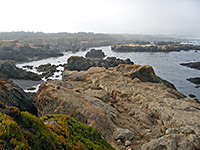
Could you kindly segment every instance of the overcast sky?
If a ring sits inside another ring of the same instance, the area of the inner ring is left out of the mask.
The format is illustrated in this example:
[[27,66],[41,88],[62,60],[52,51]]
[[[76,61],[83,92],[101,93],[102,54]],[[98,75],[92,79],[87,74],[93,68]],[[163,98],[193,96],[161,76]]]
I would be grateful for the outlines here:
[[31,31],[38,32],[36,31],[49,32],[80,32],[78,31],[101,33],[120,33],[143,34],[189,34],[200,35],[200,0],[0,0],[1,4],[0,13],[0,32],[5,31]]

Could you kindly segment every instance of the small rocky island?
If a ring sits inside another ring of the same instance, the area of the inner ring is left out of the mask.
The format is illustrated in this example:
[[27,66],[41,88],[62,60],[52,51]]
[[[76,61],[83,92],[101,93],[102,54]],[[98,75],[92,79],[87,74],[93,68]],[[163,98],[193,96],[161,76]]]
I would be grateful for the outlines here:
[[107,55],[104,54],[104,51],[103,53],[101,49],[97,50],[96,49],[92,49],[86,53],[85,57],[88,58],[103,58]]
[[187,50],[185,51],[192,50],[200,50],[200,46],[198,46],[190,44],[174,44],[168,43],[170,44],[124,44],[114,45],[110,48],[114,51],[119,52],[167,52],[176,51]]

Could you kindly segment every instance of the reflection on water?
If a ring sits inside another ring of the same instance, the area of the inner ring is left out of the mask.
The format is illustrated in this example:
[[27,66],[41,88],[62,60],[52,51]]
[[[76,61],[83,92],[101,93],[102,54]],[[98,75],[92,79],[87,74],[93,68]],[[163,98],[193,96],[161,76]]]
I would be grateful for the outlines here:
[[[178,90],[187,96],[190,94],[193,94],[200,98],[200,88],[195,88],[195,85],[186,80],[187,78],[194,77],[200,77],[200,71],[198,70],[179,65],[181,63],[200,61],[200,51],[196,51],[192,50],[192,51],[170,52],[169,53],[159,52],[154,53],[150,52],[140,52],[124,53],[120,53],[111,51],[111,47],[109,46],[105,46],[107,47],[101,47],[96,49],[102,49],[105,54],[110,57],[118,57],[124,59],[129,58],[136,64],[147,65],[151,65],[154,69],[156,74],[162,78],[169,81],[175,85]],[[50,63],[57,65],[66,63],[69,57],[74,55],[79,56],[83,56],[85,55],[87,51],[83,51],[75,53],[67,52],[66,53],[65,51],[64,56],[56,58],[51,58],[37,61],[29,62],[30,63],[17,64],[18,67],[21,67],[25,65],[40,66],[38,65]],[[55,77],[56,76],[52,77],[54,79]],[[62,67],[61,70],[63,69]]]

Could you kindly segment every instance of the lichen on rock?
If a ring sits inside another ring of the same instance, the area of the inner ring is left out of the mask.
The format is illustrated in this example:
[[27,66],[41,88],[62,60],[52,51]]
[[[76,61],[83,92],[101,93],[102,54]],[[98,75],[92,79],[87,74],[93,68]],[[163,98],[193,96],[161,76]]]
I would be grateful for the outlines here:
[[[103,139],[101,137],[100,133],[94,128],[85,125],[66,115],[47,115],[42,118],[38,118],[31,114],[27,112],[20,112],[18,108],[14,107],[9,107],[0,102],[0,150],[13,149],[27,150],[30,149],[41,149],[46,150],[44,149],[51,150],[49,149],[55,150],[59,149],[74,150],[87,150],[91,149],[102,150],[112,150],[113,148]],[[49,123],[49,120],[53,120],[53,123]]]

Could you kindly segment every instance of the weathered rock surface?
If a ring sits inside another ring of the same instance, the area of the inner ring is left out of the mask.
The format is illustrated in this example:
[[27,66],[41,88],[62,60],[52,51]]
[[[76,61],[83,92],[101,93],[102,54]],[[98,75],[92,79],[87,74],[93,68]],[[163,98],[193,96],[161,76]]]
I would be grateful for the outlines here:
[[33,101],[33,97],[32,97],[23,91],[20,87],[16,85],[11,81],[5,80],[7,81],[0,79],[0,101],[9,106],[13,106],[17,107],[22,111],[27,111],[35,115],[37,115],[37,110],[34,102]]
[[65,70],[74,70],[81,71],[86,70],[92,67],[104,67],[106,68],[118,66],[120,64],[135,64],[129,59],[124,60],[114,57],[108,57],[105,59],[94,59],[86,58],[78,56],[71,56],[67,61],[67,65],[65,66]]
[[200,62],[192,62],[188,63],[182,63],[179,65],[188,66],[186,67],[194,68],[200,70]]
[[[118,67],[106,69],[97,67],[88,69],[87,71],[70,71],[66,70],[63,74],[63,81],[57,80],[45,82],[40,88],[37,94],[37,100],[36,100],[39,116],[43,116],[48,113],[53,114],[67,114],[90,126],[96,127],[112,146],[119,150],[128,149],[144,150],[161,149],[173,150],[190,149],[200,149],[200,108],[199,110],[200,104],[196,103],[193,99],[185,98],[184,95],[172,88],[168,88],[164,83],[152,83],[150,79],[146,82],[143,82],[142,76],[132,76],[136,70],[142,70],[151,66],[125,65],[119,65]],[[127,147],[125,145],[126,141],[129,141]],[[158,77],[153,77],[153,73],[151,78],[155,79]]]
[[200,84],[200,77],[194,77],[196,78],[192,78],[186,79],[189,81],[195,84]]
[[38,75],[32,72],[28,72],[21,69],[15,66],[15,64],[11,61],[6,61],[8,60],[2,61],[0,59],[0,72],[1,74],[5,74],[8,78],[20,79],[31,80],[37,80],[35,81],[41,80],[41,77]]
[[42,118],[38,118],[32,115],[27,112],[20,112],[18,108],[14,107],[9,107],[0,102],[0,150],[9,150],[14,149],[23,150],[27,150],[31,149],[36,150],[113,150],[113,148],[102,138],[100,134],[95,128],[89,127],[66,115],[47,115]]
[[173,51],[190,50],[200,50],[200,46],[197,46],[189,44],[174,44],[160,45],[148,44],[144,45],[136,44],[126,44],[124,45],[114,45],[110,48],[114,51],[119,52],[169,52]]
[[22,61],[30,61],[47,58],[50,57],[54,57],[63,56],[63,54],[57,50],[56,49],[52,49],[48,46],[50,45],[39,45],[27,44],[21,43],[17,41],[0,41],[0,60],[5,60]]

